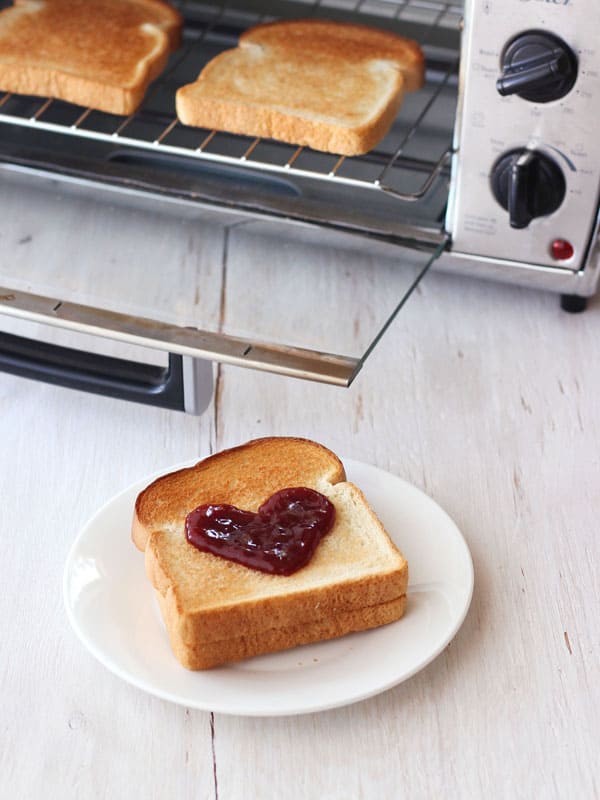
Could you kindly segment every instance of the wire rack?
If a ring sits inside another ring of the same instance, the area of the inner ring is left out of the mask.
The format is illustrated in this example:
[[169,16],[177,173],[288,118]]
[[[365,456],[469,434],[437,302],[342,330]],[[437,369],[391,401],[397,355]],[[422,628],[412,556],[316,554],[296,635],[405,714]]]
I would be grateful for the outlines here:
[[[114,147],[238,167],[382,191],[404,201],[413,202],[423,199],[440,175],[447,173],[450,157],[456,97],[459,37],[462,8],[461,4],[431,0],[312,0],[256,5],[246,2],[241,9],[227,0],[220,5],[186,0],[176,3],[185,18],[183,43],[159,78],[149,89],[142,105],[133,115],[122,117],[76,106],[54,98],[27,97],[8,94],[0,95],[0,122],[32,129],[111,143]],[[427,68],[425,88],[407,97],[390,133],[376,149],[363,157],[338,157],[268,140],[182,126],[174,114],[175,89],[194,80],[204,65],[222,50],[234,46],[240,33],[249,26],[282,17],[315,15],[344,20],[359,19],[417,37],[425,52]]]

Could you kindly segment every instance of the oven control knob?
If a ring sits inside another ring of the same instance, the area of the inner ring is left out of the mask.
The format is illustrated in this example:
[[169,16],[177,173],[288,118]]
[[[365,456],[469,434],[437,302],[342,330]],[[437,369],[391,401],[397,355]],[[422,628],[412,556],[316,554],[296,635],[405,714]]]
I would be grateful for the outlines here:
[[572,49],[560,38],[547,32],[534,30],[519,34],[508,42],[504,49],[501,59],[502,76],[496,82],[497,90],[502,96],[516,94],[529,102],[543,103],[562,98],[571,90],[577,77],[577,59]]
[[511,227],[519,229],[526,228],[534,218],[549,215],[559,208],[565,196],[566,184],[562,170],[554,160],[541,151],[519,148],[505,153],[495,163],[491,172],[491,188],[496,199],[501,206],[508,211]]

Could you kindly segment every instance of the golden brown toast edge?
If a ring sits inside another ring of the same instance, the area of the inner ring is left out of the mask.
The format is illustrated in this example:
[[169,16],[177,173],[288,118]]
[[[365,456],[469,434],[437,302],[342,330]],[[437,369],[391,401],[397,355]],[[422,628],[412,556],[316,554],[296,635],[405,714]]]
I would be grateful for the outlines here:
[[[177,636],[170,636],[173,629],[171,625],[167,625],[173,652],[178,661],[189,670],[205,670],[229,663],[237,662],[248,658],[289,649],[298,646],[337,638],[354,632],[363,631],[395,622],[403,616],[406,606],[406,594],[400,597],[374,606],[339,613],[335,616],[295,627],[275,628],[239,637],[194,645],[186,643]],[[158,600],[165,620],[164,599],[159,595]]]
[[[392,619],[399,619],[405,607],[397,604],[406,594],[408,583],[408,564],[400,553],[398,560],[387,572],[351,578],[328,585],[293,591],[288,595],[281,595],[191,611],[183,607],[169,572],[169,565],[162,562],[158,530],[154,536],[141,522],[144,517],[144,500],[163,491],[167,482],[195,475],[201,467],[219,469],[232,453],[255,448],[266,442],[278,444],[299,442],[321,449],[336,469],[329,482],[337,483],[346,479],[342,463],[334,453],[318,443],[293,437],[266,437],[215,454],[191,467],[162,476],[151,483],[137,498],[132,528],[132,538],[139,549],[145,548],[145,564],[148,577],[155,590],[173,650],[183,665],[191,669],[203,669],[217,664],[283,648],[311,641],[343,635],[348,632],[376,626],[393,620],[386,616],[383,622],[364,623],[363,609],[391,607],[396,609]],[[355,487],[374,522],[396,550],[381,523],[359,489]],[[306,629],[307,640],[301,634],[298,641],[290,640],[291,632]],[[331,620],[347,619],[348,630]],[[259,649],[251,653],[251,642]]]

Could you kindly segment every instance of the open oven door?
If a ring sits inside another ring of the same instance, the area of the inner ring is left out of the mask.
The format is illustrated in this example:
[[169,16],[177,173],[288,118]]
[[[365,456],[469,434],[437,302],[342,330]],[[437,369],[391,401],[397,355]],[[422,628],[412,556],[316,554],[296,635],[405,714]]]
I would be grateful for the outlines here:
[[199,413],[211,401],[212,361],[349,387],[375,346],[446,245],[444,235],[422,231],[421,241],[385,241],[311,224],[224,213],[203,205],[161,201],[149,194],[116,192],[26,171],[0,170],[0,370],[110,395]]

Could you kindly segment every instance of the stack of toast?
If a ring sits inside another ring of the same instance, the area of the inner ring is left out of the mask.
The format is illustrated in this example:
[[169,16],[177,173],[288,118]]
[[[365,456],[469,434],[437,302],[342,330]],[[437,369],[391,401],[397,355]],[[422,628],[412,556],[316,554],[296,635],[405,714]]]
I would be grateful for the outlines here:
[[[284,436],[255,440],[207,458],[194,466],[161,476],[137,496],[132,531],[133,542],[145,555],[146,572],[156,595],[175,656],[187,669],[198,670],[371,628],[398,620],[405,611],[409,565],[391,540],[359,489],[347,480],[342,463],[330,450],[312,441]],[[268,497],[288,487],[307,487],[325,496],[336,508],[333,527],[321,540],[308,564],[290,575],[272,575],[194,547],[186,538],[186,516],[204,504],[230,504],[246,511],[256,511]]]

